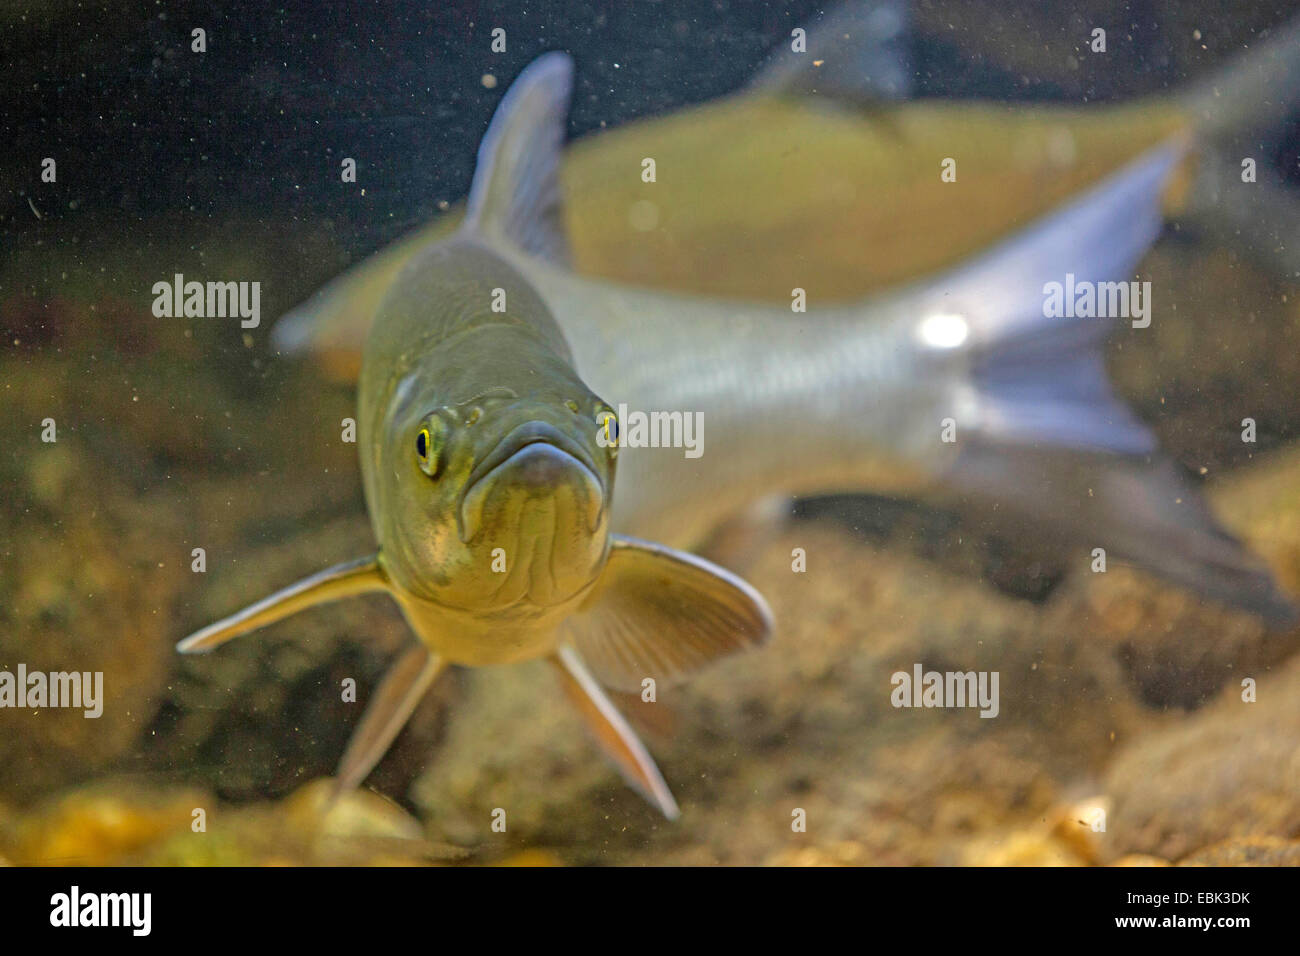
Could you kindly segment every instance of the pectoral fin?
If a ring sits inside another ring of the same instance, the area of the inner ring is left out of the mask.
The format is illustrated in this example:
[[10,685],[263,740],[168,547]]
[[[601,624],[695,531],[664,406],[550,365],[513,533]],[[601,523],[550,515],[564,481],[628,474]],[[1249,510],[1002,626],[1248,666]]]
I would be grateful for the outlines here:
[[640,692],[644,678],[653,678],[660,687],[682,678],[719,657],[761,644],[771,636],[772,616],[762,596],[740,578],[702,558],[649,542],[614,534],[611,553],[597,588],[579,613],[565,623],[574,644],[601,683],[619,691]]
[[573,648],[563,647],[550,660],[560,677],[562,686],[587,723],[589,729],[598,743],[619,769],[627,782],[660,810],[670,820],[678,819],[680,811],[662,775],[648,752],[625,719],[601,689]]
[[390,590],[377,555],[346,562],[320,572],[279,591],[237,613],[195,632],[178,643],[177,648],[182,653],[206,652],[238,636],[280,620],[308,607],[364,593]]
[[340,761],[335,783],[336,796],[359,785],[384,755],[421,700],[446,668],[445,662],[422,645],[417,644],[406,651],[388,671],[368,706]]

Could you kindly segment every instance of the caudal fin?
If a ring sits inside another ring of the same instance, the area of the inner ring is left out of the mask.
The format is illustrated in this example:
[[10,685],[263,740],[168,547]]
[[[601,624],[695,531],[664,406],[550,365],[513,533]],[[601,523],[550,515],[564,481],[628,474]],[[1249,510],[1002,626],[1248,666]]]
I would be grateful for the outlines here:
[[[1149,287],[1130,285],[1137,263],[1161,229],[1161,189],[1184,153],[1182,143],[1171,143],[1145,155],[1067,207],[932,287],[935,308],[961,311],[970,328],[970,340],[952,396],[960,450],[946,481],[952,494],[988,504],[1004,520],[1047,532],[1080,549],[1081,564],[1095,546],[1201,595],[1250,610],[1277,624],[1295,621],[1295,608],[1277,589],[1266,567],[1218,525],[1193,482],[1158,451],[1152,434],[1112,392],[1106,376],[1101,347],[1114,322],[1113,307],[1128,305],[1122,320],[1140,328],[1151,321],[1176,321],[1173,316],[1153,311]],[[1078,307],[1090,286],[1094,308]],[[1045,306],[1054,294],[1061,295],[1060,309]]]

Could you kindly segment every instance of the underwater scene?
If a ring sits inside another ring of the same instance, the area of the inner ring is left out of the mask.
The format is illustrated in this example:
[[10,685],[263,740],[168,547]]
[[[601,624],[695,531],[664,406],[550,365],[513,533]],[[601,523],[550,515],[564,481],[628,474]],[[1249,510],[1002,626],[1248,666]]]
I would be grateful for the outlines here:
[[174,865],[1293,866],[1300,854],[1300,2],[953,0],[303,3],[2,2],[0,210],[0,864],[41,867]]

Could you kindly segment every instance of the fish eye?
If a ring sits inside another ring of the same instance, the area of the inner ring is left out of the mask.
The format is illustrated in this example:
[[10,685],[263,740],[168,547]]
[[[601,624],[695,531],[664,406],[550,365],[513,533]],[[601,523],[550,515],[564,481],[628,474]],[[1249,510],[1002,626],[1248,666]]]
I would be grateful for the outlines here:
[[416,436],[415,445],[417,462],[424,473],[432,478],[437,475],[443,440],[443,430],[439,419],[433,417],[421,427]]

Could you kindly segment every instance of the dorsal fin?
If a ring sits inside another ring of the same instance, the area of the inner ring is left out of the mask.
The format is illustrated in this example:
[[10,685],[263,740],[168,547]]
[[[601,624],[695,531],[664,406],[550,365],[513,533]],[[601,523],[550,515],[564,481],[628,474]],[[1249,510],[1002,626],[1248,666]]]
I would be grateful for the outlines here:
[[506,241],[533,255],[564,266],[570,264],[569,246],[565,233],[559,172],[574,71],[572,59],[566,54],[552,51],[536,59],[518,76],[499,105],[479,149],[476,170],[468,200],[465,229],[493,239]]
[[910,49],[908,4],[903,0],[849,0],[806,26],[806,52],[795,52],[791,37],[784,38],[751,84],[752,88],[779,94],[804,95],[814,94],[859,105],[904,100],[912,96],[913,76]]

